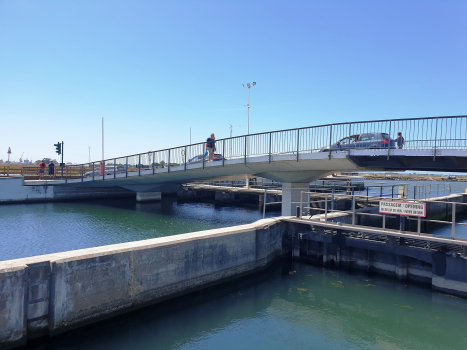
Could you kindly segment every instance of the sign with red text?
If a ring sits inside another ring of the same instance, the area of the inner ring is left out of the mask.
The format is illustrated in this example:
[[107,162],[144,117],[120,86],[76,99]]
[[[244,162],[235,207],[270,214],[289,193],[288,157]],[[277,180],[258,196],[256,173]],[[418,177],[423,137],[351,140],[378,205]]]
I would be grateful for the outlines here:
[[422,217],[426,217],[426,203],[422,203],[406,202],[397,201],[379,200],[379,213],[385,214],[389,214],[404,215]]

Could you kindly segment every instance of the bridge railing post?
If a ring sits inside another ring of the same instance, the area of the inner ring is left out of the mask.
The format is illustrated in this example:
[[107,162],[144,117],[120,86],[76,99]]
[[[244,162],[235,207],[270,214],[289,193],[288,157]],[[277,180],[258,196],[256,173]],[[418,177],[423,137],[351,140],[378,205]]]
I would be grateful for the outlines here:
[[126,156],[126,161],[125,174],[126,172],[125,177],[128,178],[128,156]]
[[138,157],[138,176],[141,176],[141,154],[139,154]]
[[269,135],[269,163],[271,163],[271,159],[272,143],[272,132],[270,132]]
[[205,160],[206,156],[205,158],[206,147],[206,143],[203,143],[203,150],[202,154],[203,162],[202,161],[203,170],[205,167]]
[[187,148],[185,145],[184,150],[184,169],[186,172],[186,166],[187,152]]
[[96,181],[95,180],[94,176],[95,177],[94,171],[95,169],[94,165],[94,161],[92,164],[92,181]]
[[84,182],[84,165],[82,165],[81,168],[81,182]]
[[114,175],[113,177],[115,180],[116,176],[116,160],[114,157],[114,172],[113,176]]
[[326,192],[325,197],[325,216],[324,221],[327,222],[328,206],[328,196]]
[[355,195],[353,195],[352,198],[352,225],[355,225]]
[[456,203],[454,202],[452,202],[452,238],[455,239],[455,235],[456,215]]
[[267,196],[267,190],[265,187],[264,191],[263,206],[263,220],[265,217],[266,204]]
[[331,153],[332,137],[332,125],[331,123],[330,128],[329,144],[329,153],[328,157],[330,161],[331,158]]
[[225,164],[225,140],[224,138],[222,145],[222,165],[224,168]]
[[248,135],[245,136],[244,151],[244,163],[246,166],[247,160],[247,141]]
[[171,156],[170,148],[168,151],[168,173],[170,173],[170,163],[171,159],[170,154]]
[[154,176],[155,173],[155,151],[153,152],[152,161],[152,172]]
[[297,163],[299,160],[299,150],[300,142],[299,144],[300,129],[297,129],[297,158],[296,156]]

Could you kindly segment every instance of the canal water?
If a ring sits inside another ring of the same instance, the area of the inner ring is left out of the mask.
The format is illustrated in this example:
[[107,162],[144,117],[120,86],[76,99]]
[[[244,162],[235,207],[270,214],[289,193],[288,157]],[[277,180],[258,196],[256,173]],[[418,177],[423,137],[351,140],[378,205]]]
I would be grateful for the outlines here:
[[[177,203],[176,197],[167,197],[160,202],[146,203],[139,203],[134,200],[120,199],[32,204],[0,205],[0,261],[59,252],[148,239],[185,233],[246,224],[262,219],[262,213],[257,208],[216,206],[213,202],[199,203]],[[270,217],[279,216],[281,212],[268,211],[265,216]]]
[[[35,350],[60,349],[244,349],[425,349],[467,349],[466,299],[432,291],[428,288],[411,284],[406,285],[391,279],[328,269],[285,260],[258,274],[149,307],[52,338],[29,344],[26,348]],[[257,208],[237,207],[218,207],[211,203],[177,203],[176,198],[166,198],[160,203],[137,203],[128,199],[69,203],[56,203],[0,206],[0,260],[10,259],[158,237],[209,229],[250,223],[262,218],[262,214]],[[466,184],[456,183],[459,192],[464,192]],[[267,217],[278,216],[280,212],[267,212]]]
[[407,285],[391,279],[328,269],[289,261],[282,261],[261,273],[179,298],[166,303],[152,306],[62,335],[51,339],[28,345],[27,349],[42,350],[82,350],[97,349],[102,350],[199,349],[386,349],[467,349],[467,324],[464,319],[467,309],[467,300],[433,291],[427,288],[411,284]]

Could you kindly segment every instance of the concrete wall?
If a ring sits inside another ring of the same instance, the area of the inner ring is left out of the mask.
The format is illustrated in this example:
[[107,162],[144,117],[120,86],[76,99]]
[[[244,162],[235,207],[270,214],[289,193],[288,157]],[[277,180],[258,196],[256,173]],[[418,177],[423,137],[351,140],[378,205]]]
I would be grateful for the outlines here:
[[294,257],[311,261],[326,266],[372,272],[393,277],[405,281],[412,281],[425,284],[436,290],[467,297],[467,259],[463,256],[456,255],[451,252],[442,253],[434,250],[412,247],[400,244],[393,238],[389,238],[387,242],[382,242],[356,238],[343,235],[341,230],[337,230],[337,234],[325,234],[322,228],[318,225],[312,225],[312,231],[309,225],[297,224],[294,228],[294,235],[292,251]]
[[23,177],[5,177],[0,179],[0,204],[25,203],[38,202],[71,200],[80,199],[108,198],[119,197],[131,197],[135,198],[135,192],[130,190],[118,187],[94,188],[82,188],[54,185],[24,186],[24,181]]
[[30,338],[46,334],[52,335],[74,327],[138,307],[176,296],[215,283],[263,268],[276,257],[282,255],[283,239],[287,235],[286,224],[274,219],[265,219],[252,224],[108,246],[0,262],[0,347],[11,347],[25,342]]

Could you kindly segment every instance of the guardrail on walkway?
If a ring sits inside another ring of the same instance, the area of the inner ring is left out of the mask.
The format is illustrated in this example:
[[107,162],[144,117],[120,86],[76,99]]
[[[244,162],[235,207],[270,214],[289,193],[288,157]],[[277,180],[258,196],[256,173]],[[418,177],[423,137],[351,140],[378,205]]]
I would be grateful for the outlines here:
[[[240,159],[246,164],[250,157],[267,156],[270,163],[274,155],[294,155],[299,162],[300,155],[318,152],[327,152],[331,155],[331,146],[340,140],[351,135],[362,135],[361,139],[366,138],[371,142],[371,135],[375,133],[386,133],[394,141],[397,137],[397,133],[401,131],[405,141],[404,148],[415,150],[460,149],[467,150],[467,116],[441,117],[401,119],[339,123],[260,133],[216,140],[215,160],[214,165],[225,166],[225,159]],[[156,169],[166,169],[169,173],[174,166],[181,170],[186,170],[188,164],[200,163],[204,169],[207,162],[206,151],[206,142],[136,154],[73,166],[77,171],[71,169],[68,173],[81,172],[80,179],[87,178],[95,180],[102,180],[115,178],[117,174],[140,173],[150,174],[149,169],[154,174]],[[348,145],[349,149],[366,150],[371,154],[374,148],[387,149],[390,157],[389,144],[382,142],[379,146],[362,142],[356,144]],[[101,167],[106,171],[101,171]]]
[[[358,215],[363,216],[377,217],[382,219],[382,224],[381,228],[384,232],[386,228],[386,221],[388,218],[395,219],[399,218],[399,215],[380,213],[372,213],[357,211],[357,207],[360,201],[362,207],[367,208],[370,206],[377,207],[380,200],[387,200],[405,202],[409,202],[415,204],[432,203],[446,205],[446,212],[451,212],[451,220],[438,220],[419,217],[404,216],[408,221],[417,221],[417,229],[416,234],[421,235],[425,235],[430,233],[422,233],[422,223],[442,224],[449,225],[451,229],[451,238],[456,240],[456,227],[461,226],[467,226],[466,222],[459,222],[464,220],[456,220],[456,213],[460,207],[465,207],[467,203],[454,202],[446,200],[413,200],[405,198],[395,198],[354,195],[334,195],[326,193],[322,194],[306,191],[301,191],[301,199],[299,208],[297,208],[297,214],[298,218],[311,221],[322,221],[327,222],[330,214],[335,213],[347,213],[351,218],[350,225],[356,226],[356,219]],[[351,201],[351,210],[334,210],[333,205],[334,201],[345,199]],[[307,214],[310,210],[323,212],[320,217],[315,219],[310,215],[309,219],[304,219],[304,209]],[[324,208],[312,207],[305,203],[324,203]],[[305,201],[304,196],[311,199]],[[407,231],[409,234],[414,232]]]

